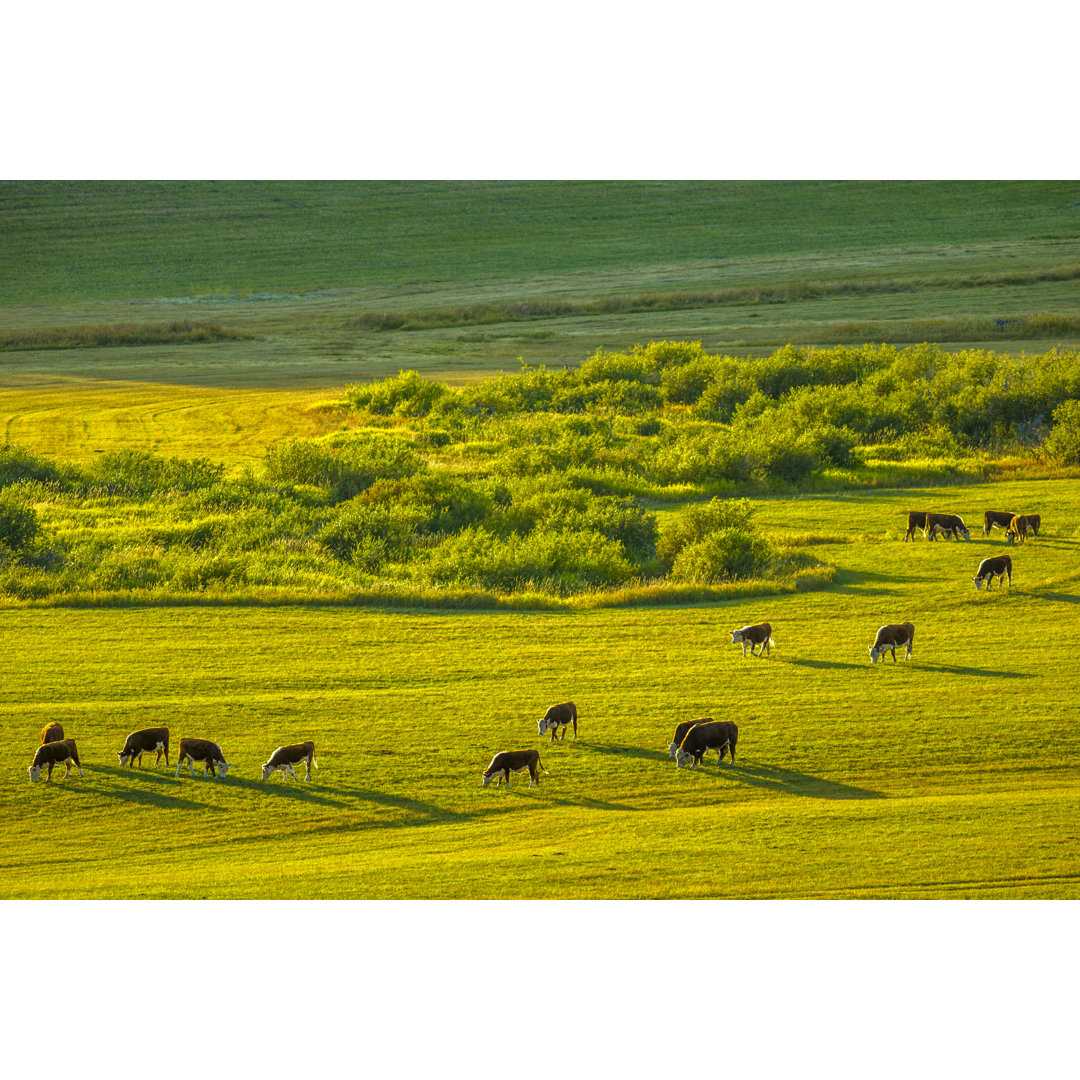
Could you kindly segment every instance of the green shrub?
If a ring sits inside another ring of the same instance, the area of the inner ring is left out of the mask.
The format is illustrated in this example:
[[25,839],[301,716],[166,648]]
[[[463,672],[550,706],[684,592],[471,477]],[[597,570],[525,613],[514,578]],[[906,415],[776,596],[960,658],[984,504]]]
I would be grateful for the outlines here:
[[427,466],[405,440],[375,436],[365,436],[332,442],[298,439],[268,448],[264,460],[268,479],[275,483],[305,484],[326,489],[335,502],[353,497],[381,478],[400,478],[413,475]]
[[5,554],[9,557],[23,555],[39,534],[39,524],[35,510],[16,494],[8,491],[0,492],[0,551],[0,555]]
[[699,542],[714,533],[723,530],[734,530],[748,533],[754,531],[753,518],[755,507],[746,499],[724,499],[714,498],[707,503],[691,506],[664,528],[656,545],[656,553],[669,567],[683,549]]
[[110,494],[136,498],[145,498],[168,492],[188,492],[210,487],[219,482],[224,474],[224,466],[205,459],[164,458],[147,451],[125,449],[104,454],[94,462],[87,474],[91,482],[105,487]]
[[363,385],[354,385],[346,390],[346,400],[352,407],[366,410],[374,414],[419,417],[426,416],[436,404],[450,390],[444,384],[423,378],[418,372],[411,370],[401,370],[397,376]]
[[1070,400],[1057,407],[1053,413],[1053,427],[1042,448],[1048,456],[1064,464],[1073,465],[1080,465],[1080,400]]
[[670,575],[671,579],[678,582],[701,584],[715,584],[749,578],[766,577],[772,571],[778,552],[765,537],[736,528],[724,528],[692,542],[680,550],[674,561]]
[[357,505],[355,500],[339,508],[333,519],[316,534],[315,539],[338,559],[370,571],[376,570],[388,561],[400,561],[406,558],[416,539],[418,528],[425,520],[423,512],[417,508],[399,505]]
[[5,444],[0,450],[0,488],[28,480],[38,481],[44,483],[55,481],[59,478],[60,472],[57,466],[35,454],[27,448],[13,444]]

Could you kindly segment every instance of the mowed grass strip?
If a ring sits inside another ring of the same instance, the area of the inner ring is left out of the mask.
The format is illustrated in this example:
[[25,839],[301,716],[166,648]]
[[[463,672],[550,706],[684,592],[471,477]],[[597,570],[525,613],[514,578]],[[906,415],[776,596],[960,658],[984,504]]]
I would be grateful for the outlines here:
[[[12,609],[4,613],[7,646],[0,668],[9,701],[0,725],[0,894],[11,897],[382,897],[1001,896],[1077,897],[1080,867],[1075,810],[1080,789],[1076,711],[1080,679],[1070,661],[1080,644],[1077,516],[1068,482],[1044,482],[1028,506],[1024,486],[763,501],[763,526],[824,534],[851,523],[859,538],[834,548],[839,582],[829,590],[694,607],[541,613],[390,613],[342,608]],[[174,756],[182,734],[215,739],[235,766],[225,780],[174,778],[174,768],[119,770],[115,755],[128,731],[162,722],[171,727]],[[1007,550],[1001,538],[978,538],[971,508],[989,500],[1044,512],[1044,536],[1012,552],[1014,588],[977,594],[969,581],[980,558]],[[665,750],[677,721],[707,715],[737,719],[741,730],[736,766],[678,770]],[[30,785],[26,773],[41,727],[54,718],[77,740],[86,776]],[[903,503],[961,512],[973,530],[972,542],[901,543]],[[536,746],[549,772],[536,790],[516,775],[509,792],[480,788],[480,772],[496,750]],[[307,785],[259,780],[259,767],[276,746],[312,738],[320,765]],[[913,660],[870,666],[865,650],[879,624],[910,619],[917,625]],[[580,707],[580,739],[552,746],[536,734],[544,707],[568,698]],[[772,622],[776,645],[769,659],[742,659],[728,631],[761,619]],[[42,835],[65,839],[43,849]]]

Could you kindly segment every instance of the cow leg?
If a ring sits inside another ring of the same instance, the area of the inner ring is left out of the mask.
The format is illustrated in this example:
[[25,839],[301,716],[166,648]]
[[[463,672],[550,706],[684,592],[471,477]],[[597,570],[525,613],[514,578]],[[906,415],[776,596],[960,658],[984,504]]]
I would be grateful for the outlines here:
[[895,650],[895,646],[892,646],[890,650],[893,661],[896,662]]
[[576,718],[573,719],[574,738],[576,741],[577,735],[577,722]]
[[294,780],[298,780],[290,764],[286,763],[286,769],[289,775],[291,775]]
[[46,779],[46,783],[51,782],[51,776],[53,768],[53,763],[49,762],[48,766],[48,770]]

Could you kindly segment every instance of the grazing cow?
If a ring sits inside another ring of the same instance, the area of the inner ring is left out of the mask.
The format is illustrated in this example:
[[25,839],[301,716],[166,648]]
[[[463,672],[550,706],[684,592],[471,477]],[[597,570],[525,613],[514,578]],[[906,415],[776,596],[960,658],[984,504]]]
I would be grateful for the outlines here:
[[885,625],[879,628],[873,646],[868,647],[871,662],[876,663],[883,658],[886,652],[890,652],[894,663],[896,662],[895,650],[897,646],[905,646],[905,660],[911,659],[914,629],[913,623],[907,622],[902,624],[893,624]]
[[674,758],[678,749],[686,735],[692,727],[700,723],[709,723],[713,722],[713,717],[706,717],[682,722],[676,728],[672,740],[669,745],[669,758]]
[[977,574],[972,580],[977,590],[980,590],[985,582],[987,591],[989,591],[995,576],[999,577],[999,588],[1003,587],[1006,576],[1011,589],[1011,577],[1012,563],[1010,555],[1001,555],[982,560],[979,566]]
[[296,780],[298,779],[293,771],[292,766],[304,761],[306,766],[306,773],[305,780],[311,780],[311,770],[313,763],[317,768],[317,762],[314,755],[315,749],[313,740],[301,743],[277,748],[266,763],[262,767],[262,780],[267,780],[274,771],[281,770],[284,781],[289,774]]
[[992,528],[997,528],[1008,529],[1015,515],[1009,512],[993,511],[989,510],[984,513],[984,526],[983,533],[984,537],[990,536]]
[[905,541],[914,539],[914,534],[917,529],[925,531],[927,512],[909,512],[907,519],[907,532],[904,538]]
[[31,765],[28,769],[30,781],[36,782],[44,765],[48,768],[46,782],[50,782],[53,766],[62,763],[66,765],[64,777],[66,779],[73,763],[77,768],[81,777],[83,777],[75,741],[71,738],[45,743],[38,747]]
[[696,724],[689,730],[676,753],[676,761],[679,768],[693,760],[692,768],[700,764],[708,750],[715,749],[719,750],[718,765],[722,761],[726,750],[730,751],[731,761],[733,765],[738,734],[737,726],[734,722],[721,720]]
[[179,776],[182,765],[186,762],[193,778],[195,775],[192,762],[196,761],[205,762],[203,778],[208,774],[226,776],[231,764],[224,761],[224,756],[219,746],[212,741],[194,738],[181,738],[176,776]]
[[123,748],[118,754],[119,766],[132,766],[137,758],[141,768],[141,758],[144,752],[157,752],[155,766],[160,763],[161,758],[164,754],[167,767],[169,766],[169,729],[165,727],[155,727],[132,732],[127,737]]
[[41,744],[60,741],[64,739],[64,731],[62,725],[55,721],[48,724],[42,731],[40,735],[40,740]]
[[1011,543],[1017,540],[1021,543],[1025,542],[1029,533],[1036,536],[1039,519],[1039,515],[1017,515],[1012,518],[1006,533],[1006,540]]
[[970,540],[970,533],[959,516],[948,514],[926,513],[925,531],[929,540],[934,540],[939,533],[946,537],[951,534],[955,540],[961,536],[966,540]]
[[496,754],[487,768],[482,774],[482,786],[487,787],[493,775],[496,777],[497,788],[505,775],[507,789],[510,783],[510,772],[528,768],[530,776],[530,787],[539,786],[538,767],[547,775],[548,771],[541,763],[539,753],[536,749],[505,751]]
[[[766,623],[744,627],[730,632],[732,636],[732,643],[742,644],[742,656],[745,657],[747,644],[750,645],[751,656],[761,656],[768,652],[773,643],[771,635],[771,625]],[[759,653],[754,652],[755,646],[760,646]]]
[[551,734],[551,742],[555,741],[557,732],[561,727],[562,733],[561,737],[564,741],[567,727],[573,724],[574,736],[575,740],[577,736],[577,709],[573,702],[566,702],[549,707],[544,716],[538,723],[539,734],[542,735],[550,730]]

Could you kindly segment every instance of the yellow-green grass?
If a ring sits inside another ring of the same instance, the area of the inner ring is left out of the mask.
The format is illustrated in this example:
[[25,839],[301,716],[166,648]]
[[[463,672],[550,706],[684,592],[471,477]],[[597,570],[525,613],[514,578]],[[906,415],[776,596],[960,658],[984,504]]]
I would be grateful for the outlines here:
[[[828,545],[839,572],[828,590],[693,606],[521,613],[399,612],[295,605],[84,610],[12,607],[4,612],[6,706],[0,722],[0,896],[21,897],[1076,897],[1080,892],[1076,649],[1080,646],[1080,521],[1073,480],[760,500],[757,521],[767,531],[813,543],[851,532],[853,541]],[[172,768],[118,769],[115,755],[128,731],[159,722],[182,734],[216,739],[235,766],[224,780],[174,778]],[[736,766],[678,770],[665,749],[677,721],[705,715],[737,719],[741,731]],[[55,718],[78,740],[85,776],[30,785],[26,772],[40,728]],[[480,788],[480,772],[497,749],[537,746],[550,773],[535,790],[516,776],[509,792]],[[973,529],[972,542],[901,542],[905,508],[959,511]],[[259,780],[259,766],[277,745],[311,737],[321,766],[310,784]],[[988,508],[1041,511],[1045,535],[1021,548],[978,536],[980,513]],[[907,620],[916,624],[913,660],[870,666],[866,650],[881,623]],[[570,697],[580,706],[580,739],[552,747],[537,735],[536,721],[545,705]],[[969,581],[981,557],[1009,550],[1015,563],[1013,588],[978,594]],[[742,658],[727,631],[764,618],[774,627],[775,649],[767,659]]]

